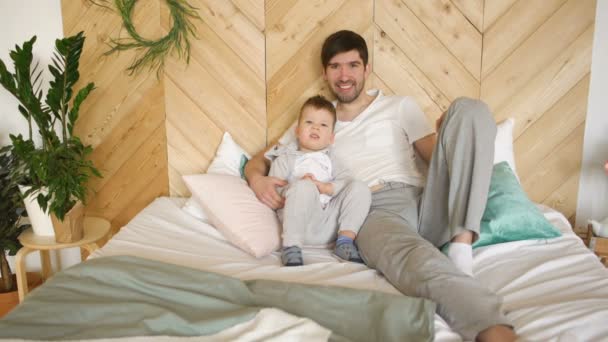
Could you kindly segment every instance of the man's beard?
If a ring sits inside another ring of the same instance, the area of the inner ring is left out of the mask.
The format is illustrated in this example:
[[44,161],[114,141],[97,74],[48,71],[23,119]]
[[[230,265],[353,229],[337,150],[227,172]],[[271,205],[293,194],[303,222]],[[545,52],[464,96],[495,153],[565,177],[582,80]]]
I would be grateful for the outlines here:
[[361,87],[358,87],[359,83],[355,83],[353,86],[355,92],[351,95],[347,94],[343,94],[338,91],[334,90],[336,89],[340,89],[338,85],[334,85],[335,88],[332,88],[332,91],[340,103],[344,103],[347,104],[351,103],[357,99],[364,88],[364,81],[363,81],[360,86]]

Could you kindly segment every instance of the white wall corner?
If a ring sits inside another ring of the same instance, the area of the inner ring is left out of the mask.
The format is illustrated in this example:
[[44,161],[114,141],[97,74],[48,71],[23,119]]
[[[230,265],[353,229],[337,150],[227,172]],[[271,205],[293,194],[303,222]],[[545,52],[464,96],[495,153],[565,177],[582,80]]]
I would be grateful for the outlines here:
[[598,220],[608,217],[608,176],[604,170],[604,164],[608,159],[608,98],[607,94],[608,84],[608,0],[598,0],[597,5],[592,57],[590,85],[588,99],[588,110],[586,120],[582,164],[577,204],[576,227],[586,226],[588,218]]

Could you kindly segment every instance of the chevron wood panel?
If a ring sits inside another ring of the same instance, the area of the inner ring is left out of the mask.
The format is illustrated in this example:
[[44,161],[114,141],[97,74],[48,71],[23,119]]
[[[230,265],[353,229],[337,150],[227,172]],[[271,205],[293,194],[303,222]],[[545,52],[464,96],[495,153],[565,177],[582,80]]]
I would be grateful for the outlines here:
[[481,96],[491,107],[498,122],[510,116],[516,118],[515,141],[516,164],[524,188],[532,200],[546,204],[563,212],[574,222],[587,102],[596,2],[592,0],[548,0],[490,1],[486,0],[485,4]]
[[[468,20],[464,20],[464,15],[460,14],[456,7],[438,0],[424,2],[427,6],[444,9],[434,14],[432,21],[429,15],[417,16],[420,11],[406,1],[400,0],[375,0],[375,23],[380,29],[382,34],[386,35],[413,64],[419,71],[411,71],[423,75],[450,101],[459,96],[467,96],[477,98],[479,94],[479,79],[481,56],[481,35]],[[451,39],[437,37],[456,37],[462,37],[458,40],[460,45],[465,47],[468,41],[470,45],[468,48],[474,51],[472,62],[467,64],[476,65],[471,73],[463,63],[464,59],[454,54],[454,48],[450,43]],[[388,61],[376,59],[374,65],[381,65]],[[443,20],[452,24],[444,28],[439,23]],[[377,74],[382,79],[387,78],[385,74]],[[423,90],[432,94],[432,90]]]
[[[189,0],[203,20],[195,21],[198,38],[192,41],[190,63],[170,57],[161,80],[147,74],[128,76],[123,72],[134,56],[131,52],[103,57],[109,37],[124,36],[119,15],[86,2],[63,0],[62,4],[65,35],[85,30],[88,37],[81,64],[83,79],[95,81],[98,87],[82,109],[87,111],[76,130],[96,148],[92,158],[106,176],[92,183],[95,193],[87,209],[111,219],[115,227],[122,225],[159,194],[190,195],[180,177],[185,174],[205,172],[226,130],[250,153],[255,153],[280,136],[296,117],[302,102],[308,97],[318,93],[331,97],[323,78],[320,57],[321,44],[328,35],[340,29],[350,29],[362,34],[368,43],[372,70],[367,86],[382,89],[385,93],[414,96],[432,123],[457,96],[480,97],[490,105],[498,122],[510,116],[516,118],[515,137],[516,160],[523,185],[533,200],[550,205],[571,217],[575,214],[576,198],[589,78],[595,8],[595,0]],[[139,2],[133,17],[138,31],[148,37],[160,37],[171,28],[171,18],[163,0]]]
[[[143,74],[131,78],[124,72],[134,57],[134,53],[126,52],[103,57],[103,52],[107,51],[109,38],[123,35],[120,19],[116,13],[91,4],[87,1],[72,1],[62,0],[64,34],[68,36],[84,30],[87,37],[81,60],[81,83],[92,81],[96,82],[96,88],[81,108],[81,117],[75,129],[77,134],[86,142],[94,146],[92,160],[104,175],[103,179],[94,179],[90,186],[91,194],[87,206],[87,214],[103,216],[111,221],[113,231],[117,230],[146,205],[156,197],[168,193],[168,186],[164,103],[163,83],[156,79],[154,74]],[[145,36],[158,36],[160,32],[159,0],[138,3],[134,20],[138,25],[138,31]]]
[[517,0],[484,0],[483,28],[483,31],[485,31],[495,23],[497,19],[505,13]]
[[[224,131],[228,131],[238,143],[251,153],[262,149],[266,142],[265,61],[264,16],[264,0],[241,0],[237,1],[215,0],[190,0],[190,4],[198,9],[201,20],[195,22],[198,39],[193,41],[189,65],[175,59],[169,59],[165,74],[165,80],[168,145],[168,159],[170,194],[176,196],[188,196],[189,192],[181,179],[181,175],[204,172],[213,158]],[[172,24],[168,15],[163,15],[162,24],[166,32]]]
[[484,4],[484,0],[452,0],[452,2],[458,9],[475,27],[479,32],[483,31]]

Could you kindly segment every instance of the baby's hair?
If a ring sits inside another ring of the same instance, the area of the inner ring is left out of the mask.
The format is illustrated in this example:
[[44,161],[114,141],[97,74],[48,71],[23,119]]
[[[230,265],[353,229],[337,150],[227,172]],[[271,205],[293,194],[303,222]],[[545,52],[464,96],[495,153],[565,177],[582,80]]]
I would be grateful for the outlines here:
[[335,128],[335,125],[337,118],[336,110],[334,106],[331,102],[321,95],[317,95],[311,97],[305,101],[300,110],[300,114],[298,120],[300,122],[302,113],[305,108],[310,106],[316,109],[320,109],[325,110],[330,113],[333,119],[333,124],[332,129]]

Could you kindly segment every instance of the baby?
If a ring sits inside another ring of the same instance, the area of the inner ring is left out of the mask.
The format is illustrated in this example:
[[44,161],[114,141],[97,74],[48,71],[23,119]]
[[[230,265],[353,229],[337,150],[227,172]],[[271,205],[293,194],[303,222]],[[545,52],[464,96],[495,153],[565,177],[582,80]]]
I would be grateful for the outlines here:
[[297,144],[287,145],[278,145],[266,153],[266,157],[272,160],[269,176],[285,179],[289,185],[278,189],[285,198],[285,206],[277,212],[283,226],[283,236],[282,263],[286,266],[298,266],[303,265],[302,249],[303,245],[327,245],[336,239],[336,229],[337,237],[334,254],[344,260],[363,263],[354,242],[356,236],[368,213],[371,202],[371,192],[365,183],[351,179],[345,170],[334,157],[331,149],[334,139],[334,129],[336,121],[336,112],[333,104],[321,96],[315,96],[308,99],[302,106],[296,129]]

